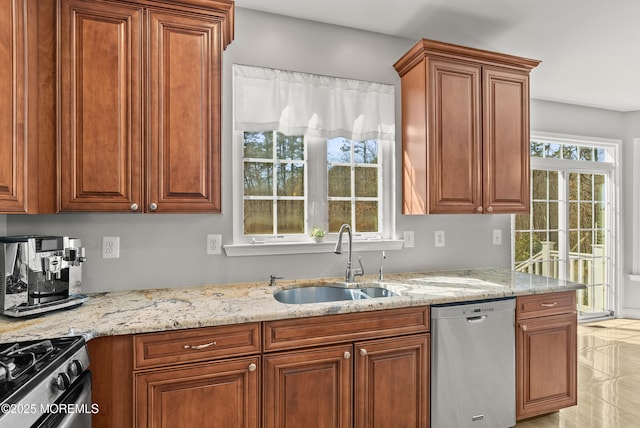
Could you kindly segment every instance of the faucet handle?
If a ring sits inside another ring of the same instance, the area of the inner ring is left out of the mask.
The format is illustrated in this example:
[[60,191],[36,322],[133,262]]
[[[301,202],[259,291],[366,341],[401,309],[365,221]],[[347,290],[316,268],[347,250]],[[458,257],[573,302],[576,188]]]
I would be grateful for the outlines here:
[[358,257],[358,262],[360,266],[360,268],[359,269],[355,269],[354,276],[363,276],[364,274],[364,268],[362,263],[361,256]]
[[269,286],[275,286],[276,284],[276,280],[285,278],[283,277],[276,276],[274,275],[270,275],[270,279]]

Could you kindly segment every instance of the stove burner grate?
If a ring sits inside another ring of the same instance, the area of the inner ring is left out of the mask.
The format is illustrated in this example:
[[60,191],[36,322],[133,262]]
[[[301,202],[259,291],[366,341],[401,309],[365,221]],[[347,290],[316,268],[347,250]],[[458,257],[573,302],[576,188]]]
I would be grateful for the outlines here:
[[50,340],[45,340],[26,346],[21,346],[17,343],[0,352],[0,380],[7,382],[13,381],[28,371],[32,367],[49,356],[55,349]]

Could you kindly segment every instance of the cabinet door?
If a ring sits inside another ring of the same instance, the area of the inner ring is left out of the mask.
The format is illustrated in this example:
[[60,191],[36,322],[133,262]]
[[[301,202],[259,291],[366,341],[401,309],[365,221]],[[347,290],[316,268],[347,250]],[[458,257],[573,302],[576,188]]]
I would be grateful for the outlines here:
[[0,9],[0,77],[0,213],[25,212],[25,175],[27,146],[27,121],[25,115],[27,91],[26,49],[26,31],[25,24],[26,0],[9,0]]
[[376,427],[383,428],[392,426],[403,427],[427,427],[429,423],[429,387],[430,383],[429,370],[429,334],[358,343],[355,348],[356,357],[355,366],[355,428]]
[[429,213],[472,213],[482,209],[482,177],[481,78],[481,67],[471,63],[434,58],[429,60],[427,93],[428,137]]
[[59,211],[136,211],[141,201],[141,183],[140,179],[142,130],[141,113],[142,91],[141,82],[142,8],[120,3],[105,3],[93,0],[58,0],[59,106],[59,168],[60,182]]
[[328,347],[303,351],[294,351],[271,355],[264,357],[264,383],[263,387],[264,407],[264,428],[295,428],[304,427],[327,428],[346,428],[352,425],[352,345],[344,346]]
[[530,156],[529,125],[529,73],[487,67],[483,67],[483,102],[484,120],[483,124],[484,180],[483,188],[485,212],[496,213],[516,213],[529,211],[529,160]]
[[199,365],[190,365],[139,373],[135,375],[135,415],[137,428],[167,428],[182,427],[215,428],[220,427],[249,428],[258,427],[259,396],[258,389],[258,357],[252,358],[215,362]]
[[577,315],[573,314],[559,315],[517,321],[516,352],[516,388],[517,419],[521,419],[558,410],[562,408],[577,404]]
[[148,19],[150,27],[149,32],[150,59],[149,68],[149,120],[147,204],[148,211],[165,212],[220,212],[220,121],[221,35],[221,22],[216,19],[151,10]]

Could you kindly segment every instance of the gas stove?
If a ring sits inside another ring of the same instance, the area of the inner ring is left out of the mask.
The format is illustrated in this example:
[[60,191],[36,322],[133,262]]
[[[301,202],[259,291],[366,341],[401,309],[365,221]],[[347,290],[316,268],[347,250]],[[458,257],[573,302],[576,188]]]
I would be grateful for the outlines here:
[[43,426],[90,427],[92,408],[90,398],[91,375],[89,371],[89,358],[84,338],[78,336],[57,338],[45,340],[0,344],[0,428],[37,427]]

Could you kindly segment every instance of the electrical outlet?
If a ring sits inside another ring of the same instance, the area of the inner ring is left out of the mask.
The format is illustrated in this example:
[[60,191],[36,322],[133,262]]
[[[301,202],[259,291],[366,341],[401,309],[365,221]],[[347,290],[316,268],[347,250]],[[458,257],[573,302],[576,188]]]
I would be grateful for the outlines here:
[[115,236],[107,237],[106,236],[102,238],[102,259],[112,259],[119,258],[119,237]]
[[445,232],[443,231],[435,231],[435,247],[444,247],[445,245]]
[[206,244],[206,255],[221,255],[221,234],[208,234]]
[[404,231],[404,247],[407,248],[413,248],[415,245],[414,236],[414,232],[412,231]]
[[502,231],[499,229],[494,229],[493,232],[493,245],[502,245]]

